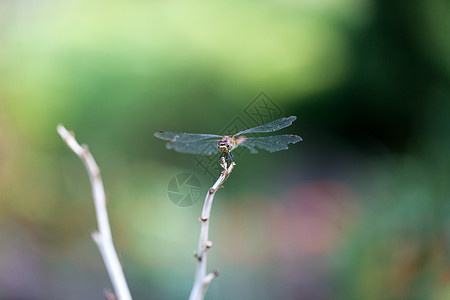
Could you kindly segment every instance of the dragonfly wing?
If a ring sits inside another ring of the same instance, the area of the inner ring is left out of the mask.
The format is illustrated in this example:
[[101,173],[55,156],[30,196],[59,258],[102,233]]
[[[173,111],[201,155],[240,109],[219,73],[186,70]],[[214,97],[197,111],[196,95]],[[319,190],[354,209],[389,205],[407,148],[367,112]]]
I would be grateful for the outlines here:
[[154,136],[161,139],[166,140],[173,142],[192,142],[213,138],[221,138],[221,136],[212,134],[201,134],[187,133],[175,132],[163,131],[159,131],[154,133]]
[[301,136],[295,135],[285,134],[287,135],[280,135],[261,137],[253,137],[247,138],[238,145],[244,146],[249,149],[251,153],[258,153],[257,148],[273,152],[284,150],[288,149],[288,144],[294,144],[302,140]]
[[270,122],[259,126],[242,131],[234,135],[237,136],[249,133],[260,133],[271,132],[276,131],[289,126],[298,118],[295,116],[288,116]]
[[219,152],[218,146],[217,144],[220,139],[216,139],[212,140],[198,140],[194,142],[186,142],[180,141],[168,142],[166,145],[167,149],[173,149],[178,152],[185,153],[205,155],[209,155],[214,154]]

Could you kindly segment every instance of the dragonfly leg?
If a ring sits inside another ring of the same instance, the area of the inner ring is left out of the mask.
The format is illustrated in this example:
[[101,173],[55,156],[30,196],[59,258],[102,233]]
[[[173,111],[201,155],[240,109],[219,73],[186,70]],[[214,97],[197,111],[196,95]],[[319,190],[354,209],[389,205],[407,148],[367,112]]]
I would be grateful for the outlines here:
[[221,153],[221,154],[219,158],[220,159],[225,158],[226,160],[231,162],[232,164],[233,162],[234,155],[230,152],[227,153]]

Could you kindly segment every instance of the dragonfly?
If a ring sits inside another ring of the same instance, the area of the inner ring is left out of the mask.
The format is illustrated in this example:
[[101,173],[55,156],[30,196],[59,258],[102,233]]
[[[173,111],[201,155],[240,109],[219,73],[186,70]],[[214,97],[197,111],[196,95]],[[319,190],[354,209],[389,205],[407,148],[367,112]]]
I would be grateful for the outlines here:
[[232,160],[233,156],[231,152],[238,147],[245,147],[249,149],[251,153],[258,153],[257,148],[272,152],[288,149],[288,144],[294,144],[303,140],[300,136],[293,134],[262,136],[248,137],[247,134],[255,134],[273,132],[290,126],[297,118],[296,116],[287,116],[259,126],[244,130],[232,135],[224,136],[213,134],[203,134],[161,131],[154,133],[154,137],[169,141],[166,145],[166,149],[173,149],[178,152],[185,153],[205,155],[209,155],[221,153],[221,157],[227,157],[227,159]]

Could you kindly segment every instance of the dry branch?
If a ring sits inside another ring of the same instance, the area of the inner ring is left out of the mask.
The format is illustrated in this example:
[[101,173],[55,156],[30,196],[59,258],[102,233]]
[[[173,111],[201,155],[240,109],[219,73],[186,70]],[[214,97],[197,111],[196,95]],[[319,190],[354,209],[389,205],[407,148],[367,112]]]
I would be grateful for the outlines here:
[[201,229],[198,250],[196,256],[198,261],[194,283],[190,295],[189,300],[201,300],[204,298],[207,288],[213,279],[218,276],[218,271],[213,271],[212,273],[206,274],[207,262],[207,250],[212,247],[212,242],[208,240],[210,214],[214,196],[217,190],[222,187],[223,182],[228,178],[236,164],[232,162],[228,169],[227,164],[223,156],[221,165],[224,169],[215,184],[208,190],[200,219],[201,223]]
[[91,153],[86,145],[80,146],[76,140],[73,133],[66,130],[65,126],[58,125],[57,130],[60,136],[73,151],[77,154],[84,164],[88,173],[91,184],[99,231],[92,233],[92,238],[97,245],[99,249],[106,267],[116,295],[118,300],[131,300],[132,298],[118,257],[113,244],[106,206],[106,198],[99,168],[96,163]]

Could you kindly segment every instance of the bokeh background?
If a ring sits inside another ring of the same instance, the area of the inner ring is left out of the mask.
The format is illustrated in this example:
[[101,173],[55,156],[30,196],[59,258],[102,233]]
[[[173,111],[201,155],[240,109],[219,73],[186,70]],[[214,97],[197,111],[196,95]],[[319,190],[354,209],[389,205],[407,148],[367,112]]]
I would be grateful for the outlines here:
[[[0,299],[104,299],[104,290],[112,288],[100,255],[89,234],[97,228],[88,178],[81,162],[55,133],[58,122],[75,132],[79,142],[88,144],[102,171],[115,243],[134,299],[187,299],[195,273],[195,254],[200,226],[198,221],[203,199],[188,207],[175,206],[168,198],[168,184],[175,175],[186,172],[199,178],[204,193],[215,180],[196,165],[193,156],[166,150],[163,142],[152,136],[158,130],[221,133],[237,118],[251,126],[279,117],[254,101],[264,93],[284,115],[298,115],[298,120],[282,133],[299,133],[305,140],[279,153],[239,154],[233,174],[217,194],[212,213],[210,238],[213,242],[208,268],[222,273],[210,286],[206,299],[450,299],[450,134],[450,22],[446,0],[378,1],[374,0],[228,1],[53,1],[1,0],[0,5]],[[257,121],[247,108],[260,109]]]

